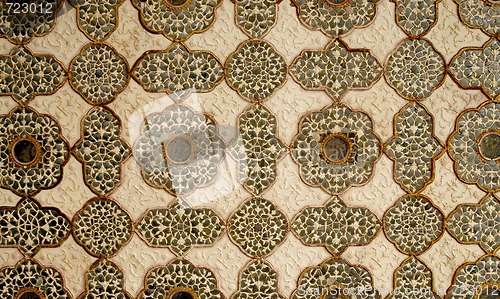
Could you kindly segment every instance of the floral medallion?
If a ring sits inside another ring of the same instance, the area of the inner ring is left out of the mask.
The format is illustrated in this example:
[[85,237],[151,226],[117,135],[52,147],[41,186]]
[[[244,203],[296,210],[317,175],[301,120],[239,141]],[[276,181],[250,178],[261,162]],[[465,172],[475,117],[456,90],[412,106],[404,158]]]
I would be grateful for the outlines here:
[[485,33],[491,36],[500,36],[500,2],[497,0],[454,0],[458,7],[458,11],[461,21],[470,28],[480,28]]
[[[462,49],[454,56],[449,65],[449,74],[462,88],[481,89],[485,95],[492,99],[498,99],[500,95],[500,84],[498,84],[500,77],[500,40],[497,38],[491,38],[482,48],[474,47],[467,47]],[[500,10],[498,16],[500,19]]]
[[287,64],[283,56],[275,49],[273,45],[263,40],[256,40],[252,39],[244,42],[238,47],[238,49],[229,56],[226,62],[226,79],[229,86],[237,91],[240,96],[250,102],[259,102],[270,98],[277,90],[283,86],[286,80],[287,68]]
[[475,109],[469,109],[462,112],[456,120],[455,129],[448,139],[448,152],[454,163],[454,169],[459,179],[468,184],[475,184],[480,188],[486,191],[495,192],[500,191],[500,103],[487,102]]
[[174,195],[185,195],[191,192],[196,188],[209,185],[216,178],[219,163],[225,158],[225,144],[218,133],[218,126],[214,119],[207,114],[196,113],[186,106],[174,105],[168,107],[162,112],[149,115],[145,121],[145,125],[142,130],[142,134],[134,144],[134,157],[141,167],[143,177],[147,183],[156,188],[162,188]]
[[398,250],[408,255],[419,254],[425,251],[440,239],[444,231],[444,216],[438,207],[434,205],[430,199],[422,195],[406,195],[401,198],[390,208],[385,212],[383,221],[384,231],[388,240],[395,245]]
[[126,245],[132,237],[133,231],[133,224],[131,218],[125,210],[115,201],[108,198],[95,198],[88,201],[81,210],[76,213],[72,221],[73,225],[72,232],[75,240],[91,255],[97,257],[109,257],[114,255]]
[[153,33],[160,34],[173,41],[183,41],[189,38],[192,34],[201,33],[209,29],[215,21],[216,13],[216,9],[222,4],[222,0],[131,0],[133,5],[139,12],[139,16],[141,23],[145,29]]
[[27,3],[24,1],[0,1],[0,37],[5,37],[11,42],[15,44],[25,44],[29,42],[35,37],[40,37],[49,33],[55,25],[57,13],[63,5],[63,0],[36,0],[32,1],[28,1],[28,3],[36,4],[36,8],[30,11],[29,6],[27,12],[24,5],[16,6],[10,6],[6,3],[17,3],[22,4]]
[[232,241],[246,254],[251,257],[263,257],[272,253],[285,239],[288,232],[288,222],[285,214],[270,201],[259,197],[255,197],[247,200],[230,216],[227,223],[228,229],[228,233]]
[[302,51],[300,55],[294,59],[290,67],[290,73],[293,79],[305,89],[310,90],[325,90],[329,96],[335,100],[339,100],[348,90],[355,90],[366,89],[372,86],[380,77],[382,70],[382,66],[374,56],[367,49],[351,49],[341,40],[335,39],[326,46],[325,50],[308,50]]
[[390,55],[387,61],[384,73],[386,79],[389,85],[396,90],[399,95],[408,100],[422,100],[430,96],[444,81],[446,73],[446,64],[442,55],[438,52],[428,40],[424,39],[407,39],[402,41]]
[[153,268],[146,274],[145,281],[145,286],[136,299],[225,299],[224,294],[219,290],[218,283],[214,273],[207,268],[196,266],[187,260],[183,259],[175,259],[165,266],[161,266]]
[[122,169],[122,164],[131,154],[131,149],[127,142],[120,138],[121,128],[121,123],[119,117],[112,112],[109,108],[103,107],[93,107],[82,120],[81,127],[81,139],[72,147],[72,153],[83,165],[83,171],[85,183],[95,194],[103,196],[111,193],[121,183]]
[[434,299],[441,299],[441,297],[437,294],[433,288],[432,273],[430,269],[421,261],[416,256],[412,256],[403,261],[402,263],[396,270],[394,274],[394,289],[386,299],[415,299],[419,298]]
[[235,20],[236,24],[245,34],[251,38],[261,38],[264,36],[275,26],[277,17],[278,5],[282,0],[232,0],[235,4]]
[[448,232],[459,242],[465,244],[478,244],[487,252],[491,253],[500,247],[500,200],[493,194],[489,194],[478,204],[463,204],[458,206],[447,218],[446,227]]
[[374,288],[372,278],[368,270],[361,266],[353,265],[342,259],[331,258],[323,262],[317,266],[306,268],[301,274],[298,280],[298,286],[289,299],[319,299],[342,298],[380,299],[381,297],[378,291]]
[[72,299],[71,293],[65,288],[63,278],[59,271],[53,268],[48,267],[44,267],[35,260],[31,259],[23,259],[17,263],[14,267],[7,267],[0,269],[0,298],[19,299]]
[[87,37],[93,41],[101,41],[107,38],[116,28],[118,21],[118,7],[122,4],[124,0],[109,0],[105,1],[95,0],[69,0],[70,4],[77,9],[77,23],[79,28]]
[[299,131],[292,143],[291,155],[299,165],[301,178],[308,185],[321,188],[331,194],[338,194],[353,186],[359,186],[367,183],[372,175],[374,164],[379,158],[381,151],[380,138],[373,132],[371,119],[365,113],[353,110],[342,104],[333,104],[318,112],[312,112],[305,115],[299,123]]
[[77,298],[80,299],[93,299],[97,298],[116,299],[133,299],[133,297],[125,291],[124,284],[125,278],[123,272],[111,261],[104,259],[99,259],[92,265],[85,275],[86,287],[86,291]]
[[493,255],[487,255],[482,257],[474,263],[465,263],[456,270],[451,287],[447,291],[446,299],[493,299],[498,298],[500,290],[500,258]]
[[376,1],[364,0],[292,0],[293,5],[296,6],[299,20],[303,25],[312,30],[321,30],[321,32],[330,37],[339,37],[344,36],[351,32],[354,28],[362,28],[367,26],[374,20],[376,12]]
[[225,227],[224,221],[217,213],[210,209],[206,208],[184,208],[176,201],[167,209],[156,209],[148,210],[136,224],[136,230],[138,234],[149,246],[156,247],[168,247],[175,255],[185,255],[192,247],[207,246],[213,245],[223,234]]
[[62,179],[63,167],[67,162],[69,154],[68,145],[61,133],[59,125],[51,116],[40,114],[28,107],[17,107],[8,114],[0,116],[0,187],[8,189],[21,196],[31,196],[44,189],[54,188]]
[[238,126],[243,149],[232,153],[239,162],[239,178],[246,190],[255,195],[260,194],[269,188],[273,184],[276,179],[277,173],[276,164],[287,154],[287,146],[278,136],[277,120],[275,116],[265,107],[261,105],[253,105],[244,111],[238,118]]
[[21,46],[13,49],[9,55],[0,55],[0,95],[10,95],[15,101],[21,105],[27,105],[36,95],[47,95],[55,93],[66,81],[66,71],[63,65],[53,55],[46,55],[34,54],[27,47]]
[[58,208],[42,208],[38,202],[29,198],[24,198],[18,203],[16,207],[0,207],[0,247],[17,247],[25,256],[32,257],[43,247],[58,247],[66,240],[69,235],[71,225],[69,220]]
[[325,206],[305,208],[297,214],[292,222],[292,231],[297,238],[301,240],[304,245],[311,246],[324,246],[333,256],[339,256],[348,246],[357,245],[367,245],[374,239],[381,228],[381,224],[376,215],[366,208],[354,208],[348,207],[337,195],[327,202]]
[[231,296],[231,299],[285,299],[286,297],[280,293],[278,285],[278,273],[273,268],[271,264],[264,260],[259,259],[257,260],[251,260],[245,267],[240,274],[239,281],[239,287],[237,292]]
[[73,89],[77,92],[91,105],[104,105],[114,101],[117,95],[124,90],[129,81],[128,69],[128,65],[125,58],[116,52],[116,50],[107,44],[103,43],[92,43],[85,46],[81,51],[71,62],[69,68],[69,81]]
[[437,21],[438,9],[437,4],[442,0],[390,0],[396,4],[396,23],[407,35],[414,38],[418,38],[428,33]]
[[394,116],[394,134],[385,145],[385,152],[390,159],[394,161],[394,179],[407,193],[416,193],[420,191],[433,181],[434,173],[434,161],[444,153],[444,146],[441,142],[434,134],[434,124],[432,116],[425,107],[415,102],[411,102],[406,105]]
[[215,55],[208,51],[191,51],[182,43],[173,43],[166,51],[148,51],[141,56],[136,62],[131,71],[131,75],[147,92],[165,92],[175,99],[183,99],[193,92],[208,92],[212,90],[223,80],[224,72],[224,68],[222,64]]

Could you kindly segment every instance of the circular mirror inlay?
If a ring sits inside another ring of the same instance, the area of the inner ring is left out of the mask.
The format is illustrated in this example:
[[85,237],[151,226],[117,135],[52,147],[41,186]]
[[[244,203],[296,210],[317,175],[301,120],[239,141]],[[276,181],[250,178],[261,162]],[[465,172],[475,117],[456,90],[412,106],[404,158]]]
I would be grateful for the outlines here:
[[163,0],[166,5],[171,8],[174,9],[182,8],[183,7],[187,5],[190,0]]
[[342,6],[348,3],[351,0],[325,0],[327,4],[334,6]]
[[166,142],[165,150],[165,154],[168,160],[173,163],[182,164],[188,162],[192,156],[193,148],[191,141],[186,138],[182,137],[176,137]]
[[21,294],[19,297],[16,298],[21,299],[43,299],[43,298],[38,292],[32,291],[26,291],[22,293]]
[[22,165],[28,165],[34,162],[38,157],[38,151],[37,146],[35,143],[36,141],[26,138],[21,138],[16,141],[12,147],[12,156],[16,162]]
[[351,150],[349,140],[344,135],[338,134],[331,134],[325,138],[322,145],[321,152],[323,156],[328,162],[336,164],[341,163],[345,161],[349,158]]
[[482,157],[486,159],[487,160],[495,160],[499,158],[500,156],[500,134],[497,132],[492,132],[484,135],[480,138],[479,143],[479,151]]
[[195,296],[191,293],[187,291],[177,291],[172,295],[170,299],[195,299]]

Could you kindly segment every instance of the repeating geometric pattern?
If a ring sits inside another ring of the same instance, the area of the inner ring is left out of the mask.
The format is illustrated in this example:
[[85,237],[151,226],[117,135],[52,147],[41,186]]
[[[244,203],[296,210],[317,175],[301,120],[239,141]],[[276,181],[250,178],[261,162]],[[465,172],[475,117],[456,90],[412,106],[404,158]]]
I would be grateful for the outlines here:
[[156,188],[162,188],[171,194],[185,195],[197,188],[209,185],[216,177],[218,170],[218,164],[225,158],[225,144],[218,133],[218,124],[207,114],[197,113],[185,106],[174,105],[168,107],[162,112],[149,115],[146,120],[146,124],[142,130],[142,134],[136,142],[133,149],[134,157],[141,167],[143,177],[147,183]]
[[[36,0],[32,1],[8,1],[0,1],[0,37],[5,37],[11,42],[15,44],[25,44],[29,42],[35,37],[40,37],[49,33],[55,25],[57,13],[63,5],[63,0]],[[36,9],[33,9],[26,11],[26,6],[23,4],[27,4],[32,3],[36,5]],[[17,5],[7,5],[7,3],[15,3],[19,4],[19,8]]]
[[245,34],[251,38],[261,38],[267,34],[276,24],[277,18],[278,5],[282,0],[232,0],[235,4],[235,19],[236,24]]
[[485,33],[491,36],[499,36],[500,32],[500,6],[498,6],[498,0],[454,0],[458,6],[458,10],[461,21],[466,25],[472,28],[480,28]]
[[222,4],[222,0],[131,0],[134,7],[138,10],[141,23],[145,29],[153,33],[162,34],[167,38],[173,41],[183,41],[189,38],[192,34],[204,32],[212,26],[215,21],[216,13],[216,9]]
[[176,201],[167,209],[155,209],[149,210],[137,221],[136,230],[139,235],[149,246],[156,247],[168,247],[175,255],[185,255],[192,247],[207,246],[214,244],[222,235],[225,228],[224,221],[213,210],[205,208],[184,208]]
[[269,43],[263,40],[249,40],[242,43],[235,52],[230,55],[226,61],[226,79],[230,87],[236,90],[239,95],[250,102],[259,102],[267,99],[273,95],[285,83],[287,71],[287,65],[283,56]]
[[20,196],[31,196],[43,189],[50,189],[57,185],[62,178],[63,172],[62,167],[66,164],[69,154],[67,141],[62,136],[59,124],[51,116],[40,114],[30,108],[17,107],[8,114],[0,116],[0,187],[9,189]]
[[417,193],[432,181],[434,174],[434,162],[443,152],[444,146],[434,134],[434,125],[432,117],[425,107],[415,102],[411,102],[406,105],[395,115],[394,122],[394,135],[385,145],[385,152],[394,162],[393,175],[396,182],[408,193]]
[[245,266],[240,274],[239,281],[239,288],[237,292],[231,296],[231,299],[266,299],[270,298],[277,299],[285,299],[286,297],[279,292],[278,285],[278,274],[269,263],[264,260],[259,259],[257,260],[252,260]]
[[124,281],[125,279],[122,271],[111,261],[103,259],[99,259],[93,264],[87,272],[85,277],[86,283],[86,291],[77,298],[80,299],[92,299],[96,298],[119,299],[133,299],[133,297],[126,292],[124,288]]
[[442,84],[445,78],[446,65],[443,57],[440,53],[436,51],[432,44],[426,39],[406,39],[400,43],[396,49],[391,53],[387,61],[384,73],[386,79],[389,85],[395,89],[399,95],[408,100],[421,100],[427,98],[436,89]]
[[437,5],[440,0],[390,0],[396,4],[396,21],[399,27],[408,35],[415,38],[420,37],[428,33],[430,29],[434,26],[437,20],[438,9]]
[[101,41],[107,38],[116,28],[118,20],[118,7],[122,4],[124,0],[110,0],[106,1],[92,0],[69,0],[70,4],[77,9],[77,22],[80,29],[88,38],[94,41]]
[[15,101],[21,105],[28,104],[36,95],[47,95],[55,93],[66,81],[66,71],[63,65],[52,55],[45,55],[35,54],[24,46],[13,48],[9,55],[0,55],[0,95],[10,95]]
[[85,183],[92,191],[98,195],[104,196],[110,193],[120,184],[122,172],[122,164],[131,154],[131,148],[124,140],[120,138],[121,126],[120,119],[109,108],[103,107],[95,107],[90,110],[82,120],[81,128],[82,132],[82,138],[73,146],[72,152],[76,159],[82,163]]
[[418,299],[422,298],[433,299],[438,299],[442,298],[433,290],[432,275],[431,270],[421,261],[416,256],[411,256],[404,261],[396,270],[394,273],[394,289],[386,299],[394,299],[398,298],[405,299]]
[[271,201],[259,197],[255,197],[247,200],[242,204],[238,208],[229,218],[227,223],[229,236],[234,243],[246,254],[252,257],[263,257],[268,255],[285,240],[288,230],[288,222],[284,213],[274,205]]
[[493,194],[489,194],[478,204],[464,204],[457,207],[447,218],[446,227],[448,232],[461,243],[468,244],[478,244],[487,252],[491,253],[500,247],[500,200]]
[[184,259],[175,259],[166,265],[153,268],[147,273],[144,281],[145,287],[138,295],[136,299],[154,299],[163,298],[182,299],[186,298],[207,299],[227,299],[218,288],[218,283],[214,274],[210,269],[196,266],[189,261]]
[[29,198],[24,198],[14,208],[4,207],[0,207],[0,247],[17,247],[25,255],[29,257],[33,256],[43,247],[55,247],[60,246],[69,235],[71,225],[69,220],[58,208],[41,208],[40,204],[34,200]]
[[381,223],[371,211],[365,208],[352,208],[347,206],[339,197],[335,196],[327,202],[325,206],[319,207],[309,207],[304,209],[295,216],[291,228],[296,237],[302,241],[305,245],[312,246],[324,246],[332,255],[337,256],[341,254],[348,246],[357,245],[366,245],[374,239],[381,228]]
[[[374,56],[367,49],[350,49],[342,40],[336,39],[327,45],[324,50],[305,50],[293,61],[290,67],[290,73],[293,79],[305,89],[312,90],[325,90],[330,97],[335,100],[339,100],[348,90],[365,89],[371,87],[379,78],[382,72],[382,66]],[[363,0],[359,0],[351,2],[363,2]]]
[[0,269],[0,297],[3,298],[29,299],[33,298],[38,299],[72,299],[71,295],[64,285],[64,281],[60,272],[53,268],[43,266],[35,260],[31,259],[23,259],[17,263],[14,267],[7,267]]
[[374,165],[381,153],[381,146],[379,138],[373,131],[371,118],[363,112],[353,110],[343,104],[333,104],[318,112],[312,112],[304,115],[299,124],[299,131],[292,143],[291,155],[299,165],[300,176],[305,183],[314,187],[318,186],[330,194],[338,194],[353,186],[359,186],[367,183],[372,175]]
[[386,212],[384,216],[384,231],[389,241],[391,242],[402,252],[409,255],[414,254],[419,254],[425,251],[441,237],[444,231],[444,214],[427,197],[420,195],[406,195],[401,198],[390,208]]
[[448,140],[448,152],[454,163],[454,168],[459,179],[468,184],[475,184],[480,188],[486,191],[496,192],[500,190],[500,103],[486,102],[477,108],[466,110],[459,115],[456,121],[455,128]]
[[90,105],[99,105],[108,104],[114,100],[118,94],[124,90],[129,81],[128,66],[124,57],[119,54],[110,46],[104,43],[93,43],[85,46],[78,55],[72,61],[69,67],[69,81],[74,90],[80,94]]
[[148,92],[165,92],[175,98],[183,99],[193,92],[208,92],[212,90],[223,80],[224,68],[221,62],[211,52],[205,51],[191,51],[182,43],[174,43],[164,51],[149,51],[143,54],[136,62],[132,69],[131,74],[134,79]]
[[277,162],[285,156],[287,147],[277,136],[277,121],[275,116],[265,107],[261,105],[254,105],[243,111],[238,120],[238,125],[242,146],[241,150],[232,151],[232,155],[239,161],[239,179],[243,182],[243,186],[251,193],[256,195],[260,194],[269,188],[275,181],[277,174]]
[[[497,99],[500,94],[500,86],[498,83],[500,79],[500,41],[496,38],[492,38],[480,48],[476,47],[467,47],[460,50],[451,61],[449,65],[449,72],[452,78],[463,88],[468,88],[481,89],[490,99]],[[497,16],[500,19],[500,10]],[[500,5],[496,7],[500,9]]]
[[133,226],[131,218],[125,210],[121,208],[119,204],[112,200],[107,198],[95,198],[88,201],[81,210],[76,213],[72,221],[73,225],[72,231],[75,240],[91,255],[97,257],[109,257],[114,255],[129,242],[133,233]]

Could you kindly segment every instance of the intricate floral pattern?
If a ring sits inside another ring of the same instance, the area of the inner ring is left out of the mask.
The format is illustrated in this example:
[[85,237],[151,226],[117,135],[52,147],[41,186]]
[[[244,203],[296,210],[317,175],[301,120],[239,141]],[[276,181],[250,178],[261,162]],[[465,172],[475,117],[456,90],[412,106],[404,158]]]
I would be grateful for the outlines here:
[[284,241],[288,231],[288,222],[284,213],[280,210],[270,201],[259,197],[255,197],[245,201],[228,219],[228,232],[231,239],[244,253],[252,257],[262,257],[268,255]]
[[106,1],[92,0],[68,0],[77,10],[77,18],[78,26],[83,33],[90,39],[94,41],[101,41],[107,38],[116,28],[118,20],[118,8],[123,2],[123,0],[110,0]]
[[470,184],[474,183],[484,190],[496,192],[500,190],[500,103],[487,102],[475,109],[469,109],[461,113],[456,122],[454,131],[450,136],[448,140],[448,152],[450,156],[454,161],[454,165],[455,171],[460,179],[466,183]]
[[188,39],[192,34],[204,32],[215,22],[216,10],[221,4],[223,0],[132,0],[132,3],[139,12],[140,21],[146,29],[154,33],[162,34],[167,38],[174,41],[182,41]]
[[457,207],[447,218],[446,227],[448,232],[461,243],[468,244],[478,244],[487,252],[492,252],[500,247],[500,200],[493,194],[489,194],[478,204],[464,204]]
[[277,136],[277,121],[275,116],[265,107],[261,105],[253,105],[244,111],[238,118],[238,126],[240,134],[242,149],[231,152],[239,163],[239,178],[245,188],[254,195],[260,194],[269,188],[275,181],[277,174],[276,164],[285,156],[287,147]]
[[45,268],[36,261],[31,259],[23,259],[13,267],[8,267],[0,269],[0,298],[7,298],[25,299],[30,298],[57,299],[71,299],[72,297],[68,290],[65,288],[63,278],[58,270],[49,267]]
[[343,298],[343,294],[355,294],[362,291],[362,298],[367,299],[379,299],[380,295],[373,285],[372,277],[364,267],[352,265],[345,260],[333,258],[325,261],[317,266],[306,268],[301,274],[298,281],[298,288],[292,294],[290,299],[310,299]]
[[395,115],[394,122],[394,136],[385,144],[385,152],[394,162],[394,179],[407,193],[415,193],[420,191],[432,181],[434,174],[434,162],[443,152],[444,146],[439,139],[433,133],[434,126],[432,117],[425,107],[415,102],[411,102],[406,105]]
[[363,208],[352,208],[347,206],[340,198],[336,196],[329,200],[325,206],[317,207],[309,207],[304,209],[296,215],[292,223],[292,233],[306,245],[311,246],[323,246],[332,254],[336,256],[340,255],[348,246],[355,245],[365,245],[369,243],[374,239],[381,227],[381,223],[373,213],[369,209]]
[[63,65],[53,55],[40,55],[34,54],[27,47],[21,46],[13,49],[9,55],[0,55],[0,95],[11,95],[15,101],[22,105],[29,103],[36,95],[45,95],[52,94],[58,90],[64,83],[66,79],[66,72]]
[[239,282],[239,288],[237,292],[231,296],[231,299],[270,299],[268,298],[277,299],[285,299],[286,297],[279,292],[278,285],[278,277],[277,273],[269,263],[260,259],[250,261],[241,272]]
[[418,38],[426,34],[435,24],[437,20],[437,15],[438,11],[437,4],[441,0],[390,0],[396,4],[396,21],[399,27],[408,35],[414,38]]
[[98,259],[87,272],[85,277],[86,281],[86,291],[77,298],[80,299],[92,299],[96,298],[117,299],[133,299],[133,297],[124,290],[124,281],[125,279],[122,271],[111,261],[103,259]]
[[304,51],[295,59],[290,67],[290,73],[295,81],[300,84],[303,88],[313,90],[325,90],[329,96],[338,101],[348,90],[365,89],[371,87],[380,77],[382,70],[382,66],[375,57],[371,55],[369,51],[365,49],[350,49],[341,40],[335,39],[323,50],[308,50]]
[[[497,38],[491,38],[482,48],[474,47],[466,47],[454,56],[449,65],[449,72],[451,76],[461,87],[466,88],[481,89],[490,99],[497,99],[500,95],[500,86],[498,83],[500,80],[500,40]],[[498,16],[500,19],[500,10]]]
[[57,185],[62,177],[62,168],[66,163],[69,155],[68,144],[62,136],[60,126],[51,116],[40,114],[30,108],[17,107],[7,115],[0,116],[0,187],[9,189],[20,196],[31,196],[43,189],[50,189]]
[[251,38],[261,38],[269,32],[276,23],[278,5],[282,0],[232,0],[235,4],[235,21],[237,26],[247,35]]
[[115,49],[104,43],[92,43],[85,46],[77,56],[72,61],[69,68],[69,80],[72,87],[76,91],[91,105],[101,105],[108,104],[114,100],[118,94],[124,90],[129,81],[128,66],[125,58],[117,53]]
[[207,114],[196,113],[186,106],[175,105],[166,108],[163,112],[149,115],[146,120],[146,124],[141,135],[134,145],[134,157],[141,166],[143,177],[147,183],[157,188],[162,188],[172,194],[183,195],[190,193],[196,188],[206,186],[214,180],[218,171],[218,164],[225,158],[225,144],[218,134],[218,127],[215,121]]
[[225,227],[224,222],[213,210],[205,208],[184,208],[176,201],[167,209],[158,209],[148,210],[138,222],[136,225],[136,229],[139,235],[149,246],[158,247],[168,247],[177,255],[185,255],[192,247],[212,245],[221,237]]
[[217,280],[213,272],[207,268],[197,267],[187,260],[183,259],[176,259],[166,265],[154,268],[146,274],[145,283],[145,288],[138,294],[137,299],[183,298],[212,299],[224,299],[226,298],[219,289]]
[[205,51],[191,51],[183,43],[173,43],[166,51],[148,51],[136,62],[132,69],[132,76],[146,91],[153,92],[165,92],[175,99],[176,98],[183,99],[193,92],[207,92],[213,90],[223,79],[224,69],[220,61],[211,52]]
[[314,30],[319,30],[330,37],[338,37],[346,35],[354,28],[362,28],[368,26],[374,19],[376,12],[376,2],[368,0],[292,0],[293,4],[297,7],[297,11],[300,22],[305,26]]
[[400,43],[396,49],[391,53],[387,61],[384,73],[387,81],[397,92],[401,96],[409,100],[421,100],[430,96],[434,90],[438,88],[443,82],[445,78],[446,65],[443,57],[440,53],[436,51],[432,44],[426,39],[406,39]]
[[423,252],[439,240],[443,233],[444,229],[444,217],[442,212],[432,202],[429,198],[421,195],[406,195],[401,198],[390,208],[386,212],[384,216],[384,231],[388,240],[394,244],[400,251],[406,254],[419,254]]
[[354,111],[342,104],[333,104],[320,111],[306,114],[299,123],[299,132],[293,140],[291,152],[294,159],[300,166],[300,175],[303,181],[312,186],[317,186],[332,194],[338,194],[353,186],[363,185],[371,178],[374,164],[378,160],[381,150],[380,140],[372,129],[372,121],[364,112]]
[[226,62],[226,79],[229,85],[238,92],[239,95],[251,102],[257,102],[265,100],[272,96],[276,91],[284,85],[286,79],[287,65],[283,56],[269,43],[263,40],[250,40],[241,44],[236,51],[229,56]]
[[500,278],[500,258],[492,255],[487,255],[482,257],[475,263],[466,263],[458,268],[455,273],[452,285],[447,292],[446,299],[467,299],[484,298],[488,299],[498,298],[498,289]]
[[0,247],[18,247],[23,254],[29,257],[33,256],[43,247],[55,247],[60,246],[65,239],[69,236],[70,230],[70,221],[59,209],[53,208],[42,208],[34,199],[26,198],[20,201],[17,206],[13,208],[7,207],[0,208]]
[[480,28],[485,33],[491,36],[500,36],[500,7],[497,0],[454,0],[458,5],[458,10],[461,21],[466,25],[472,28]]
[[[27,2],[35,4],[39,8],[27,13],[20,13],[9,12],[9,7],[6,3],[8,1],[0,1],[0,37],[5,37],[11,42],[17,44],[25,44],[29,42],[35,37],[43,36],[49,33],[55,25],[57,13],[62,6],[64,0],[35,0]],[[19,1],[9,1],[9,3],[24,3]]]
[[422,298],[433,299],[441,299],[441,297],[434,291],[432,283],[432,272],[426,265],[415,256],[411,256],[404,261],[396,270],[394,274],[394,289],[386,299],[418,299]]
[[98,257],[108,257],[116,254],[122,248],[126,245],[132,236],[133,232],[132,222],[131,218],[125,210],[121,208],[119,204],[114,201],[107,198],[94,198],[86,203],[82,209],[73,217],[73,235],[75,239],[90,255]]
[[74,146],[72,150],[73,155],[83,164],[83,172],[86,185],[95,193],[99,195],[107,195],[113,191],[121,182],[121,175],[122,169],[121,164],[131,155],[131,148],[124,140],[120,138],[121,126],[120,119],[109,108],[103,107],[95,107],[90,110],[82,120],[82,137]]

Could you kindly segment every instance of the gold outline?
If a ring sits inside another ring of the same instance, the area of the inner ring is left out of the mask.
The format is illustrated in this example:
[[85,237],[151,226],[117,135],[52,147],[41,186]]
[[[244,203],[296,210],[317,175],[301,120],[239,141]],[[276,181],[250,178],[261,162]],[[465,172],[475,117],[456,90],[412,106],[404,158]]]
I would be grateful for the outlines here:
[[169,291],[167,295],[167,299],[173,299],[176,294],[181,292],[185,292],[192,296],[192,299],[198,299],[198,297],[196,293],[191,288],[180,286],[173,288]]
[[[248,32],[241,28],[244,28],[237,22],[238,8],[241,0],[230,0],[234,5],[235,6],[234,11],[234,16],[235,24],[245,35],[249,37],[249,39],[262,39],[276,26],[278,18],[279,8],[279,4],[284,0],[275,0],[275,5],[274,3],[275,9],[274,22],[272,25],[268,26],[266,30],[264,30],[261,34],[257,36],[253,36],[247,33]],[[260,2],[260,0],[248,0],[251,2]],[[241,10],[246,11],[246,8]]]
[[[192,161],[195,155],[193,149],[197,148],[196,147],[195,142],[191,139],[186,137],[185,134],[176,134],[162,143],[163,153],[164,159],[170,163],[178,165],[182,165],[187,164],[191,161]],[[179,162],[169,157],[168,150],[168,145],[173,141],[177,139],[181,139],[189,143],[190,147],[190,154],[188,158],[184,161]]]
[[[34,138],[30,135],[27,135],[23,134],[18,136],[11,141],[9,145],[9,155],[15,164],[19,167],[25,168],[29,168],[32,167],[40,162],[41,156],[42,156],[40,143]],[[17,144],[22,141],[28,141],[32,143],[35,147],[36,149],[36,155],[32,161],[26,163],[19,161],[19,160],[14,152],[14,149]]]
[[476,141],[476,142],[478,145],[477,152],[479,157],[484,161],[494,161],[498,163],[500,163],[500,156],[496,157],[498,158],[493,159],[486,157],[482,152],[480,144],[482,139],[488,135],[495,135],[499,137],[500,139],[500,128],[496,130],[492,130],[481,133],[479,137]]
[[[399,5],[400,0],[388,0],[391,2],[395,4],[395,20],[396,24],[409,38],[414,39],[422,39],[425,35],[429,33],[431,29],[435,26],[438,20],[439,13],[438,4],[442,1],[440,0],[434,0],[435,16],[435,18],[428,28],[418,35],[413,35],[408,32],[400,25],[399,16],[397,13],[397,8]],[[446,62],[445,60],[445,64],[446,66]]]
[[252,265],[258,262],[260,262],[265,265],[272,271],[276,274],[276,281],[275,279],[276,284],[274,286],[274,293],[278,295],[278,299],[286,299],[287,297],[282,294],[279,287],[279,275],[278,273],[271,263],[267,261],[263,258],[259,258],[255,259],[252,259],[245,264],[239,271],[236,289],[230,297],[230,299],[237,299],[241,298],[237,294],[241,294],[243,282],[243,275],[246,270]]
[[184,3],[179,5],[175,5],[171,3],[167,2],[170,0],[161,0],[166,7],[173,11],[180,10],[182,10],[190,6],[193,1],[197,1],[195,0],[185,0],[185,2]]
[[[463,10],[461,5],[459,5],[463,2],[459,0],[454,0],[457,6],[457,14],[461,22],[469,28],[475,29],[479,29],[490,38],[500,38],[500,34],[495,35],[487,32],[487,30],[481,26],[474,26],[465,20],[465,19],[462,15],[462,10]],[[483,9],[488,7],[490,10],[492,5],[487,5],[489,1],[485,0],[487,1],[478,0],[480,1],[476,1],[476,3],[484,3]],[[480,21],[483,21],[482,17]]]
[[[353,145],[352,144],[351,140],[344,134],[340,133],[331,133],[326,136],[321,142],[320,151],[320,155],[327,163],[335,165],[339,165],[344,163],[346,162],[351,158]],[[348,148],[347,147],[347,152],[344,158],[338,161],[335,161],[327,157],[325,153],[326,143],[332,139],[335,138],[342,139],[347,144]]]

